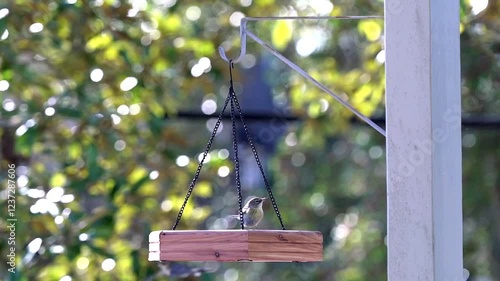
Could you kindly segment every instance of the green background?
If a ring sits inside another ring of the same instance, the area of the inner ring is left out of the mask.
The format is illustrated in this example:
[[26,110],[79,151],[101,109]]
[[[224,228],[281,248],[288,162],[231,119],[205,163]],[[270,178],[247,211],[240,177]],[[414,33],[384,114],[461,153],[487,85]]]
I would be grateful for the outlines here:
[[[383,15],[383,0],[338,1],[331,6],[328,1],[247,0],[235,1],[20,1],[1,2],[0,8],[0,69],[1,184],[6,187],[9,163],[17,166],[16,219],[17,274],[10,274],[6,263],[0,262],[0,280],[172,280],[180,264],[161,265],[147,260],[149,231],[171,228],[197,166],[197,158],[208,140],[207,119],[176,118],[180,111],[199,111],[202,103],[213,99],[220,110],[228,89],[228,65],[218,55],[216,46],[225,45],[229,56],[237,56],[239,49],[239,28],[231,24],[241,16],[300,15],[367,15]],[[267,55],[260,45],[248,42],[248,52],[257,60],[262,57],[270,61],[265,80],[271,86],[274,102],[301,120],[292,122],[276,121],[287,125],[284,132],[271,131],[275,145],[273,153],[262,153],[285,224],[290,229],[320,230],[324,237],[324,262],[306,264],[284,263],[192,263],[190,267],[202,267],[211,272],[200,276],[198,280],[386,280],[386,244],[385,139],[368,126],[352,121],[352,114],[284,65]],[[384,104],[383,20],[333,20],[329,21],[284,21],[249,23],[250,29],[368,116],[384,116]],[[498,127],[484,128],[466,125],[463,129],[463,176],[464,264],[472,278],[484,277],[500,281],[500,156]],[[491,0],[486,9],[477,14],[469,1],[461,0],[462,109],[464,118],[498,117],[500,113],[500,3]],[[232,168],[232,162],[220,150],[231,148],[228,122],[214,145],[178,229],[210,229],[219,226],[218,218],[237,211],[236,192],[230,176],[219,177],[220,167]],[[295,46],[300,39],[316,32],[323,34],[322,42],[309,57],[298,56]],[[1,188],[0,239],[7,242],[7,191]],[[249,80],[242,65],[236,65],[235,77],[237,95]],[[262,228],[280,228],[271,207],[267,205]],[[267,194],[261,185],[256,189],[244,188],[244,196]],[[0,247],[3,262],[8,252],[7,243],[1,242]],[[178,165],[182,154],[190,160],[188,166]],[[199,73],[200,58],[205,66],[203,74]]]

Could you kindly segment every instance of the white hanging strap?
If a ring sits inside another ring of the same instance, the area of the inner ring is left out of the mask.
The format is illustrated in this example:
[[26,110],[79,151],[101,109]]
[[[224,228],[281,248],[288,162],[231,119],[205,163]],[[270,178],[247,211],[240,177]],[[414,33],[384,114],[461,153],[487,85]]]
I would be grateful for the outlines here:
[[[232,60],[233,64],[239,62],[246,55],[246,37],[247,35],[275,56],[293,69],[320,89],[326,92],[356,115],[385,137],[387,132],[383,129],[357,110],[351,105],[329,89],[324,85],[315,79],[302,69],[253,33],[247,30],[246,25],[248,21],[271,20],[280,20],[309,19],[354,19],[383,18],[379,16],[345,16],[343,17],[251,17],[242,19],[240,25],[241,49],[240,54],[237,58]],[[218,51],[223,60],[229,62],[229,61],[222,46],[219,46]]]

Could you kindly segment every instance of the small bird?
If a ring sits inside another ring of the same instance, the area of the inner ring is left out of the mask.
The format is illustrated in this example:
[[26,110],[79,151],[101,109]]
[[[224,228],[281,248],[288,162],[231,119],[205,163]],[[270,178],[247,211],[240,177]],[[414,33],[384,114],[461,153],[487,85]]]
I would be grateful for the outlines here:
[[[244,227],[255,228],[263,218],[264,212],[262,206],[265,199],[267,198],[263,197],[251,197],[247,202],[243,208],[242,207],[243,217]],[[239,218],[239,215],[232,215],[228,217],[235,218]]]

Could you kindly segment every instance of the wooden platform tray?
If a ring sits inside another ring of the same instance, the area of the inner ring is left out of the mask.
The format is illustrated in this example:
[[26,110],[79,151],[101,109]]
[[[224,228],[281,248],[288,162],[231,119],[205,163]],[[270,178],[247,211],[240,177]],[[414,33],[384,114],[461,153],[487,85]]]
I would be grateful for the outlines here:
[[149,261],[213,261],[232,262],[243,261],[266,262],[311,262],[323,260],[323,237],[321,233],[316,231],[290,230],[175,230],[151,231],[149,238]]

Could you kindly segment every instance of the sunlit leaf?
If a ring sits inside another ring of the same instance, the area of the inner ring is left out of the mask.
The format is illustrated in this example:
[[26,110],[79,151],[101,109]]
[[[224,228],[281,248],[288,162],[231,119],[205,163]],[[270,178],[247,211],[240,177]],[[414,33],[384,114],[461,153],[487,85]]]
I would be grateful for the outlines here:
[[167,69],[168,65],[166,60],[162,59],[158,59],[158,60],[154,62],[153,67],[154,71],[158,72],[159,73]]
[[182,20],[181,19],[178,15],[172,14],[160,21],[160,28],[161,28],[167,33],[176,31],[180,28],[182,24]]
[[65,175],[61,173],[57,173],[52,176],[52,177],[49,184],[52,187],[61,187],[65,185],[67,180]]
[[203,181],[196,184],[195,194],[200,197],[211,197],[213,193],[211,184],[209,183],[211,182]]
[[109,193],[109,197],[112,199],[114,199],[115,196],[120,190],[124,185],[125,184],[125,180],[121,178],[118,179],[113,181],[113,185]]
[[139,179],[131,185],[130,191],[132,194],[136,193],[138,189],[146,183],[150,181],[149,175],[144,175],[143,177]]
[[68,274],[68,268],[60,267],[62,266],[54,265],[49,265],[39,272],[39,278],[45,280],[59,280],[63,277]]
[[110,44],[105,50],[104,54],[104,58],[108,60],[115,60],[119,57],[120,53],[120,50],[118,46],[113,44]]
[[372,20],[368,20],[364,21],[360,21],[358,28],[366,37],[369,41],[375,41],[379,39],[381,35],[382,31],[382,24],[383,23]]
[[150,173],[144,168],[139,166],[140,167],[136,167],[128,176],[128,181],[133,183],[141,180]]
[[272,0],[255,0],[255,4],[259,6],[267,6],[272,4],[276,1]]
[[[329,1],[278,1],[270,0],[206,1],[45,1],[19,0],[13,5],[0,5],[0,93],[3,102],[0,106],[0,165],[17,164],[16,175],[19,194],[16,198],[16,245],[18,252],[19,275],[10,274],[0,265],[0,280],[60,280],[66,274],[73,280],[173,280],[168,265],[148,261],[148,236],[151,231],[171,228],[183,202],[214,121],[200,112],[206,100],[216,101],[215,114],[219,113],[228,87],[228,65],[218,56],[216,48],[234,46],[229,57],[236,57],[239,47],[239,28],[232,25],[240,13],[248,16],[295,15],[383,15],[382,1],[363,2],[335,1],[332,12]],[[256,266],[207,265],[216,272],[183,279],[218,280],[266,277],[270,280],[387,280],[386,259],[386,190],[385,139],[355,118],[351,112],[275,58],[248,37],[247,57],[233,69],[234,85],[244,112],[274,108],[271,114],[298,116],[296,121],[274,118],[264,122],[247,121],[287,229],[320,230],[324,236],[324,262],[298,267],[294,263],[278,265],[266,262]],[[269,21],[249,22],[247,28],[278,49],[313,77],[365,114],[384,116],[383,19],[329,20]],[[487,223],[493,214],[491,190],[495,190],[499,154],[495,152],[498,136],[495,130],[471,130],[463,128],[464,217],[464,265],[480,278],[499,279],[491,269],[491,242],[496,230]],[[498,114],[496,99],[495,28],[500,18],[495,5],[490,5],[478,15],[472,12],[470,0],[460,0],[461,57],[463,110],[468,114]],[[219,151],[232,148],[230,123],[225,118],[212,145],[211,158],[202,171],[177,229],[214,229],[226,227],[224,217],[238,209],[233,175],[218,177],[219,166],[230,166],[234,154],[225,155]],[[240,154],[243,196],[267,195],[252,155],[242,140]],[[295,47],[305,30],[319,31],[314,53],[307,57],[299,56]],[[271,202],[266,202],[262,229],[280,229]],[[63,186],[65,195],[47,211],[47,193],[53,186]],[[22,260],[28,253],[26,244],[37,237],[43,238],[43,245],[30,261]],[[122,91],[120,82],[133,75],[139,83],[131,91]],[[103,270],[102,261],[112,257],[117,265],[110,271]],[[202,60],[203,74],[195,78],[191,72]],[[190,163],[176,162],[183,155],[188,157]],[[310,202],[315,193],[324,199]],[[199,113],[199,118],[190,117],[189,112]],[[127,143],[123,151],[117,140]]]
[[292,27],[289,21],[277,21],[274,25],[272,32],[272,42],[275,47],[279,50],[283,50],[285,48],[292,38],[293,33],[292,32]]
[[319,103],[315,102],[309,104],[308,109],[308,113],[309,117],[314,118],[318,117],[320,115],[321,111],[321,105]]
[[104,32],[92,38],[88,41],[87,42],[86,47],[90,52],[95,51],[95,50],[104,48],[108,46],[112,43],[113,39],[112,35],[108,33]]

